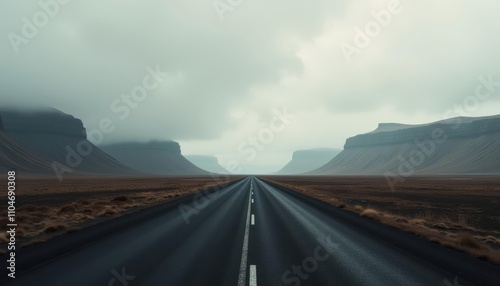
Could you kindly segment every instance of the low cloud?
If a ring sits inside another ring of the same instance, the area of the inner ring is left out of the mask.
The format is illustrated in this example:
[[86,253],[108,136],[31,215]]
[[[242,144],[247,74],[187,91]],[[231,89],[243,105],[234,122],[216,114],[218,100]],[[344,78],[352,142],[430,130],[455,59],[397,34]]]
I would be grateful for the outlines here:
[[[361,3],[349,1],[314,1],[297,3],[281,0],[271,3],[260,1],[244,1],[220,20],[210,1],[181,2],[150,1],[146,3],[134,1],[74,1],[42,0],[43,3],[59,3],[59,9],[48,21],[27,43],[19,44],[17,54],[8,35],[12,33],[23,37],[24,18],[36,25],[34,17],[45,9],[36,2],[3,1],[0,6],[2,12],[0,68],[1,104],[23,106],[41,105],[52,106],[82,119],[89,130],[97,127],[102,118],[112,118],[117,125],[117,130],[106,139],[108,143],[124,140],[174,139],[181,142],[185,154],[219,154],[225,158],[232,157],[240,142],[268,121],[272,107],[286,106],[300,117],[267,147],[253,164],[261,166],[283,165],[294,150],[317,147],[341,147],[346,137],[371,130],[381,121],[401,121],[407,123],[418,123],[442,119],[443,112],[473,93],[480,76],[492,75],[500,81],[500,39],[495,36],[500,23],[497,13],[500,4],[491,0],[469,1],[398,1],[401,11],[391,17],[358,53],[348,60],[340,47],[342,43],[354,44],[357,28],[365,32],[367,23],[378,20],[373,16],[391,5],[391,1],[374,0]],[[148,67],[158,67],[169,76],[156,88],[148,91],[148,96],[122,121],[112,109],[112,103],[142,84]],[[466,116],[474,116],[491,114],[500,111],[500,92]]]

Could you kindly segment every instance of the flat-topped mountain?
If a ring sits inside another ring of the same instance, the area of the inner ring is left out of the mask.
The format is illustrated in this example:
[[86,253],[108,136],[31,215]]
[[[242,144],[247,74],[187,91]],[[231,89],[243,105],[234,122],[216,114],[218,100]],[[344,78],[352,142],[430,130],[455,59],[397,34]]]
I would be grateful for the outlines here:
[[96,146],[86,139],[86,131],[81,120],[55,109],[42,109],[31,111],[24,111],[12,109],[1,109],[0,113],[6,133],[20,142],[27,148],[33,152],[47,159],[52,165],[56,163],[60,172],[67,173],[74,173],[97,174],[107,175],[114,174],[132,174],[137,172],[120,163],[115,159],[102,151]]
[[355,136],[347,139],[345,148],[390,144],[398,143],[411,142],[424,139],[429,138],[433,130],[438,129],[442,129],[447,138],[456,138],[475,137],[490,133],[496,133],[500,131],[500,116],[494,116],[492,117],[487,117],[471,118],[459,117],[452,120],[446,120],[437,122],[430,124],[419,125],[387,124],[380,124],[378,128],[372,132]]
[[331,160],[342,151],[341,149],[321,148],[316,149],[298,150],[293,153],[292,158],[285,166],[276,173],[277,174],[285,175],[300,174],[312,171],[324,165]]
[[198,167],[204,170],[215,173],[218,173],[225,174],[229,172],[221,166],[218,161],[217,157],[213,156],[201,155],[188,155],[186,156],[185,156],[188,160]]
[[73,137],[79,139],[86,139],[86,131],[82,122],[82,121],[68,114],[66,114],[56,109],[48,108],[35,110],[24,110],[6,109],[0,110],[0,113],[4,119],[4,125],[7,132],[15,136],[18,134],[22,135],[27,134],[35,134],[56,135],[68,137]]
[[431,175],[436,174],[500,174],[500,116],[474,118],[460,117],[422,125],[382,124],[373,132],[359,135],[347,139],[344,149],[339,155],[322,167],[310,173],[312,174],[324,174],[379,175],[388,172],[399,174],[407,170],[413,174]]
[[179,143],[172,141],[154,141],[149,143],[134,142],[120,143],[102,146],[103,150],[124,164],[140,171],[158,175],[181,175],[185,176],[194,175],[206,175],[208,172],[199,168],[182,156]]

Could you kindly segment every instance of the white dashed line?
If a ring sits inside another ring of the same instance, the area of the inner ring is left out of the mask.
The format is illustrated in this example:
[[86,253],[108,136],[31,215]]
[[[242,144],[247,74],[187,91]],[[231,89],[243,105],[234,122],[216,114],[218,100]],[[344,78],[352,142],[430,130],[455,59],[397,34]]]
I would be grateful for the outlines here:
[[252,203],[254,203],[254,199],[252,199]]
[[257,286],[257,272],[256,265],[250,265],[250,278],[249,285],[252,286]]
[[246,284],[247,268],[248,252],[249,232],[250,223],[251,209],[251,201],[250,203],[251,194],[249,197],[249,201],[247,213],[246,224],[244,238],[242,250],[242,255],[240,265],[240,269],[238,282],[238,286],[245,286]]
[[253,213],[251,216],[251,225],[255,225],[255,216]]

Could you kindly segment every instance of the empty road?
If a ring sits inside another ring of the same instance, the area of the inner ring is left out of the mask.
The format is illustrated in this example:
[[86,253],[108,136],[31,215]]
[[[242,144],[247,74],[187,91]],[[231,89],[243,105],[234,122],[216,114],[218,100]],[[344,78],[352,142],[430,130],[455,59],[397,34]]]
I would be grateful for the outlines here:
[[253,177],[249,177],[219,189],[214,189],[131,214],[73,233],[58,237],[46,243],[20,250],[16,253],[18,262],[16,279],[7,279],[5,266],[2,270],[1,285],[108,285],[112,286],[155,285],[183,286],[188,285],[225,285],[238,286],[251,285],[431,285],[452,286],[465,285],[500,285],[500,267],[443,247],[390,227],[345,211]]

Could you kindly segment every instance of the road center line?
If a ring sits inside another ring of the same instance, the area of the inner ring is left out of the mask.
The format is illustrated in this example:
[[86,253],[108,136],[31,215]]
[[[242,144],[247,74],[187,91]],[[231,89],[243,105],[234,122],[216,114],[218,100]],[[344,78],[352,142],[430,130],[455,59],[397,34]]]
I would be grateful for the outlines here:
[[250,265],[250,281],[249,286],[257,286],[257,272],[256,265]]
[[248,192],[250,193],[249,198],[249,202],[248,206],[246,222],[244,238],[242,250],[242,255],[240,265],[239,277],[238,282],[238,286],[245,286],[246,284],[247,268],[248,252],[249,232],[250,221],[251,209],[251,202],[250,200],[252,192]]
[[252,199],[252,203],[254,203],[254,199]]
[[253,213],[251,216],[251,225],[255,225],[255,216]]

